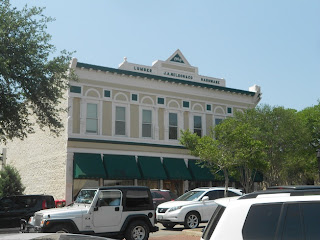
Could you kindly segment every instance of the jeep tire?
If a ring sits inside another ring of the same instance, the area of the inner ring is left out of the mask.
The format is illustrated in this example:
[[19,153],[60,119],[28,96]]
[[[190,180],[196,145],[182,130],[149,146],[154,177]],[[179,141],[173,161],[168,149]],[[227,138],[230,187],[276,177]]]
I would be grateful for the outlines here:
[[199,226],[200,220],[200,215],[196,212],[190,212],[186,215],[184,223],[185,228],[191,229],[196,228]]
[[140,220],[136,220],[136,221],[131,222],[127,228],[125,234],[125,239],[128,240],[147,240],[149,237],[149,233],[150,231],[148,226],[145,222]]

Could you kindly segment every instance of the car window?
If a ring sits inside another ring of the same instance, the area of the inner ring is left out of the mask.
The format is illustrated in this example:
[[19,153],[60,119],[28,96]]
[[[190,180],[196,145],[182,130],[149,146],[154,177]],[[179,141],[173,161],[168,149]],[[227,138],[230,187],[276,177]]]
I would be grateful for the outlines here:
[[105,206],[120,206],[121,198],[121,192],[119,191],[102,191],[99,193],[98,204],[98,205],[102,207]]
[[297,203],[287,204],[287,210],[285,218],[284,226],[282,236],[282,240],[297,240],[304,239],[302,230],[301,221],[300,211],[299,204]]
[[14,203],[12,198],[5,197],[1,199],[0,204],[0,209],[3,210],[8,210],[13,208]]
[[242,232],[244,240],[254,240],[258,239],[269,240],[273,240],[275,236],[276,231],[279,218],[282,205],[281,203],[277,203],[273,204],[260,204],[252,205],[249,211],[244,224]]
[[176,201],[193,201],[195,200],[205,192],[203,191],[190,191],[177,198]]
[[154,203],[152,203],[151,204],[150,199],[146,190],[128,190],[126,196],[126,207],[129,209],[134,210],[144,208],[150,207],[149,206]]
[[238,196],[240,195],[236,193],[231,191],[228,191],[228,197]]
[[162,195],[156,192],[151,192],[153,198],[164,198]]
[[172,200],[176,199],[178,197],[177,194],[173,193],[174,192],[169,192],[170,196]]
[[209,198],[209,200],[214,200],[219,198],[223,198],[224,196],[224,190],[213,190],[208,192],[203,196],[208,196]]
[[97,191],[98,190],[91,190],[83,189],[85,190],[81,190],[78,195],[75,201],[75,203],[78,203],[91,204],[95,195]]
[[301,204],[301,208],[303,219],[304,226],[306,237],[305,239],[309,240],[314,239],[320,239],[320,229],[319,224],[317,220],[319,218],[320,214],[320,202],[315,202],[313,203],[303,203]]

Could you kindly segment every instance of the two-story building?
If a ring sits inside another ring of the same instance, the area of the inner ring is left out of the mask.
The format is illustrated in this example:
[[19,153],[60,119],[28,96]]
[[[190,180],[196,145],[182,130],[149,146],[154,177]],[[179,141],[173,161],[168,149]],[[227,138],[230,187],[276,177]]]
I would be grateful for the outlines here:
[[40,130],[23,141],[17,140],[7,144],[7,163],[16,166],[26,187],[26,193],[48,193],[71,202],[74,197],[82,187],[87,187],[115,185],[143,185],[153,188],[171,189],[181,195],[185,190],[200,186],[212,186],[216,184],[213,174],[207,169],[198,166],[194,157],[188,154],[187,150],[179,144],[180,130],[189,129],[201,136],[209,134],[211,128],[227,117],[232,117],[235,112],[255,107],[261,98],[260,87],[255,85],[247,91],[227,87],[224,79],[199,75],[197,67],[191,66],[180,50],[176,50],[166,61],[157,60],[150,66],[131,63],[125,58],[117,69],[83,63],[73,59],[71,65],[78,77],[78,81],[70,82],[70,87],[62,106],[70,108],[63,116],[65,128],[60,137],[54,137]]

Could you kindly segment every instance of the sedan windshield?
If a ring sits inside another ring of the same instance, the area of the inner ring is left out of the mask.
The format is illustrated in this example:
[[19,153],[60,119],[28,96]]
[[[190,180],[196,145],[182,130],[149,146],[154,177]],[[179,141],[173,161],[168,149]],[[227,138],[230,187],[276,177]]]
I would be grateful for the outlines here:
[[75,201],[75,203],[80,203],[91,204],[95,195],[97,191],[98,190],[81,190],[78,195]]
[[199,195],[200,196],[205,192],[203,191],[190,191],[186,193],[181,196],[174,201],[193,201],[197,200],[198,197],[199,199]]

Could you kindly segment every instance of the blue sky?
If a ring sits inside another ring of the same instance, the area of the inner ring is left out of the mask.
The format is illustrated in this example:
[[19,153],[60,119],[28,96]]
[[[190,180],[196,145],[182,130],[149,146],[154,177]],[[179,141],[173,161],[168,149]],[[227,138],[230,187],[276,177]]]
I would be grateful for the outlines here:
[[245,90],[255,84],[260,85],[263,94],[260,104],[267,104],[300,110],[317,104],[320,96],[320,0],[230,0],[226,1],[208,0],[163,0],[159,1],[145,0],[128,1],[114,0],[66,0],[11,0],[12,5],[20,8],[25,5],[46,7],[45,14],[57,19],[48,25],[48,31],[52,36],[52,43],[60,50],[76,51],[74,56],[81,62],[116,68],[123,61],[123,57],[127,57],[129,62],[140,64],[149,65],[156,60],[166,60],[176,49],[180,49],[183,54],[191,65],[198,67],[199,74],[212,77],[225,78],[227,87]]

